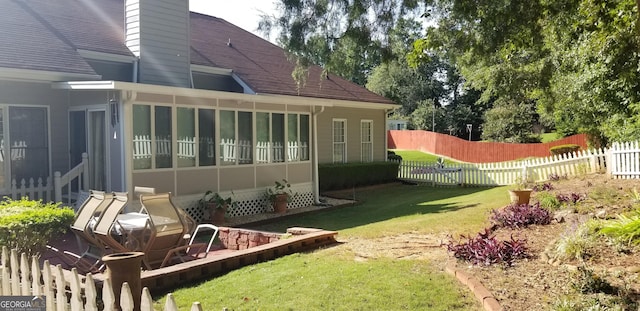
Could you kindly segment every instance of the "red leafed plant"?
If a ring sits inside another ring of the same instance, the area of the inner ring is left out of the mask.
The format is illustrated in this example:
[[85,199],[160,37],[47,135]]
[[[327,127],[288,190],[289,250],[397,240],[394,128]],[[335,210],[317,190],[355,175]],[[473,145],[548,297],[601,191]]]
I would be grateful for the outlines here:
[[464,241],[456,241],[450,240],[447,246],[448,251],[452,253],[455,258],[477,265],[483,265],[502,264],[511,266],[515,260],[529,257],[528,250],[526,246],[526,240],[522,239],[517,239],[511,236],[510,240],[500,241],[493,235],[490,229],[486,228],[484,232],[480,232],[477,236],[473,237],[462,235],[461,238]]
[[533,204],[525,204],[519,205],[515,204],[509,205],[503,208],[491,211],[490,220],[493,225],[499,227],[520,228],[535,224],[543,225],[551,223],[551,213],[545,208],[541,207],[539,203]]

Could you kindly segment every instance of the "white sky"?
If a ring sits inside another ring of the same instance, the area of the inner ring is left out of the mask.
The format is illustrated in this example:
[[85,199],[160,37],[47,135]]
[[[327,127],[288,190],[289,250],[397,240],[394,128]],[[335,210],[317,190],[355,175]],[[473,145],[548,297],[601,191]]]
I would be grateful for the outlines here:
[[190,10],[196,12],[221,18],[233,24],[262,37],[256,30],[260,19],[261,11],[268,14],[272,14],[276,8],[273,0],[189,0]]

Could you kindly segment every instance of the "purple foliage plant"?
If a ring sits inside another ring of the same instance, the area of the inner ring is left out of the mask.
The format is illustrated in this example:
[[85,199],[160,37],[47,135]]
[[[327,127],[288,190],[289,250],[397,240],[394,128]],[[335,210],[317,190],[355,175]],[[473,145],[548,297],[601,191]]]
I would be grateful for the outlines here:
[[528,250],[526,246],[526,240],[522,239],[517,239],[511,236],[510,240],[500,241],[494,236],[489,228],[486,228],[484,232],[480,232],[474,237],[462,235],[461,239],[467,241],[456,241],[450,240],[447,246],[448,251],[451,252],[456,259],[469,262],[475,265],[483,265],[488,266],[494,264],[503,264],[507,266],[511,266],[515,260],[529,257]]
[[541,207],[539,203],[534,204],[525,204],[519,205],[515,204],[509,205],[503,208],[491,211],[490,220],[492,224],[496,227],[521,228],[534,224],[543,225],[551,223],[551,213],[545,208]]
[[586,199],[586,195],[572,192],[573,193],[567,194],[560,194],[556,195],[556,199],[557,198],[559,202],[564,203],[571,204],[575,204],[582,201]]

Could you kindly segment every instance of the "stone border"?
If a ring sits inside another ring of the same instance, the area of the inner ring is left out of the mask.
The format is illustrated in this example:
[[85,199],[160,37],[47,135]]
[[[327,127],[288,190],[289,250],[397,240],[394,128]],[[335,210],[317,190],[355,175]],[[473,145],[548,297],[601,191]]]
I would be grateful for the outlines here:
[[456,268],[453,264],[448,264],[445,268],[446,272],[456,277],[458,281],[469,288],[476,298],[476,299],[480,301],[484,309],[488,311],[500,311],[504,310],[497,300],[487,288],[479,282],[476,278],[461,270]]

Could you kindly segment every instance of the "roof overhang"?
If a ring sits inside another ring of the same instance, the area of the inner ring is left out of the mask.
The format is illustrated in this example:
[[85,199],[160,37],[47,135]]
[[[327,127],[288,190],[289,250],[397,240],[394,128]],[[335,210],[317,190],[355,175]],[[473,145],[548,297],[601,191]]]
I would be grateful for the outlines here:
[[247,94],[175,87],[115,81],[70,81],[53,83],[52,87],[56,89],[81,90],[113,90],[137,92],[166,95],[232,100],[247,102],[309,106],[341,107],[358,108],[381,109],[392,109],[400,106],[396,104],[365,102],[309,97],[267,94]]
[[53,81],[82,80],[92,80],[101,79],[100,75],[83,74],[75,73],[70,73],[36,70],[11,68],[0,68],[0,80],[28,81],[33,82],[43,82],[50,83]]
[[98,60],[115,62],[126,63],[131,63],[137,59],[137,57],[133,55],[123,55],[108,53],[94,51],[79,49],[76,51],[84,58],[94,60]]

